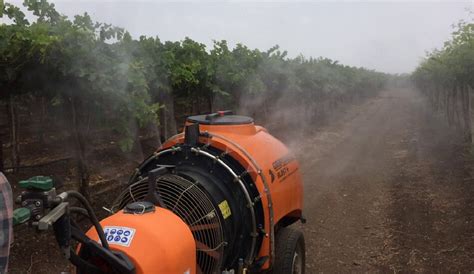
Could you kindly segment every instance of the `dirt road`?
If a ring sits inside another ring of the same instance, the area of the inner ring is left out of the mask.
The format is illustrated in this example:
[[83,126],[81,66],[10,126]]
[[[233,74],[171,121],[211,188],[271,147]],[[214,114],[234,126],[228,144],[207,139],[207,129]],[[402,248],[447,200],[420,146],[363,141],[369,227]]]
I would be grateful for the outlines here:
[[308,223],[303,226],[306,236],[308,273],[324,272],[328,273],[380,271],[385,272],[404,271],[418,271],[434,273],[443,272],[474,271],[474,182],[465,171],[465,163],[459,155],[458,140],[449,134],[444,124],[432,116],[428,107],[416,92],[408,90],[385,91],[379,96],[348,111],[340,122],[303,141],[303,145],[294,148],[300,157],[305,183],[305,213]]

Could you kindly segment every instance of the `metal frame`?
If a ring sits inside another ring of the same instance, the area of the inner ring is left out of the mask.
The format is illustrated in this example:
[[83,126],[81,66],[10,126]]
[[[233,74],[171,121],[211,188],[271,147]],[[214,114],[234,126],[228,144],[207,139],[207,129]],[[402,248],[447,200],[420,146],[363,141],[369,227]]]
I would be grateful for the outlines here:
[[275,249],[274,232],[274,216],[273,205],[268,183],[264,175],[263,174],[262,170],[258,164],[244,148],[230,139],[218,134],[210,133],[208,131],[204,131],[204,134],[212,138],[214,137],[219,138],[231,144],[246,156],[251,162],[256,170],[258,174],[261,178],[264,186],[264,191],[267,198],[268,204],[269,215],[270,227],[270,257],[269,261],[271,266],[274,256]]
[[[178,152],[182,150],[180,147],[174,147],[173,145],[173,147],[153,153],[153,156],[150,157],[143,162],[140,166],[135,169],[135,173],[131,176],[127,184],[128,185],[129,185],[134,182],[138,174],[139,175],[140,173],[140,169],[148,164],[153,160],[157,159],[160,156],[167,153],[174,153]],[[140,180],[142,179],[141,177]]]
[[221,165],[223,167],[234,177],[234,181],[239,183],[239,185],[243,192],[246,198],[247,202],[247,206],[250,211],[252,219],[252,231],[251,235],[252,239],[251,249],[247,257],[246,262],[249,266],[251,264],[253,259],[253,255],[255,251],[257,238],[258,235],[257,230],[256,219],[254,207],[254,204],[247,189],[239,176],[235,173],[231,167],[230,167],[223,161],[218,157],[206,151],[202,150],[198,147],[192,147],[191,150],[193,152],[210,158]]
[[52,210],[45,216],[38,221],[38,230],[43,231],[47,230],[50,227],[60,218],[68,212],[68,208],[69,204],[68,202],[62,202]]

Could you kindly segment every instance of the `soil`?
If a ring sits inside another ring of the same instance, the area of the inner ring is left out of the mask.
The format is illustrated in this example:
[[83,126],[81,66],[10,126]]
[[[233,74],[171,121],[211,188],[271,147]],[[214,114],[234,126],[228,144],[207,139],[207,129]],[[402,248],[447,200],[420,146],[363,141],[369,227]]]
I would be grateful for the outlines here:
[[[439,273],[470,272],[474,270],[474,180],[469,173],[470,157],[462,153],[461,141],[452,129],[447,128],[441,117],[434,116],[431,110],[421,96],[410,90],[391,90],[348,109],[329,125],[312,134],[299,138],[288,139],[299,158],[305,186],[305,216],[308,222],[300,226],[305,234],[307,258],[307,273],[386,272],[418,272]],[[71,270],[69,264],[61,256],[51,236],[29,232],[24,227],[15,231],[16,237],[10,260],[10,273],[58,273]],[[108,206],[115,196],[121,182],[125,182],[137,159],[123,158],[118,151],[108,148],[98,150],[92,166],[93,181],[97,182],[93,190],[96,209],[103,214],[102,205]],[[59,163],[55,166],[49,166],[47,171],[52,174],[58,172],[61,177],[66,178],[66,187],[73,179],[73,163]],[[16,176],[7,175],[12,183],[43,170],[27,170]]]
[[420,95],[410,90],[386,91],[379,96],[349,110],[341,121],[321,131],[295,149],[300,157],[305,185],[305,214],[308,222],[302,226],[306,237],[308,273],[387,272],[408,272],[447,273],[470,272],[474,270],[474,194],[474,185],[467,168],[469,164],[459,145],[461,141],[446,126],[442,119],[435,116]]

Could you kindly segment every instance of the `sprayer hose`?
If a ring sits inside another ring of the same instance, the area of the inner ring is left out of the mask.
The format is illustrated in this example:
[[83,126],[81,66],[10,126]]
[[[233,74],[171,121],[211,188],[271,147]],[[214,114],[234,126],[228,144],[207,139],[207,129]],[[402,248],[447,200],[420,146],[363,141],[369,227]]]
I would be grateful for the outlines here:
[[104,232],[92,208],[92,207],[85,197],[80,193],[76,191],[67,191],[68,197],[72,197],[77,199],[85,208],[86,209],[89,216],[88,215],[89,218],[96,230],[102,245],[105,249],[109,249],[109,246],[107,241],[106,240]]

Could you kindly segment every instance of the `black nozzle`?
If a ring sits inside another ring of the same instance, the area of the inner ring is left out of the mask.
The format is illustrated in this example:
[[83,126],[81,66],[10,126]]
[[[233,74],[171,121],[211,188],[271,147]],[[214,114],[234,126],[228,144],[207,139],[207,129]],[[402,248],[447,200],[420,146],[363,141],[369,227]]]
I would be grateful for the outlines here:
[[195,123],[193,124],[187,125],[185,128],[185,136],[184,143],[187,145],[191,146],[195,146],[198,144],[199,140],[200,132],[199,127],[199,123]]
[[165,204],[161,198],[158,194],[156,185],[158,177],[167,173],[168,173],[167,169],[164,167],[159,167],[148,172],[148,190],[147,194],[144,199],[144,200],[152,203],[157,206],[159,206],[165,208]]

